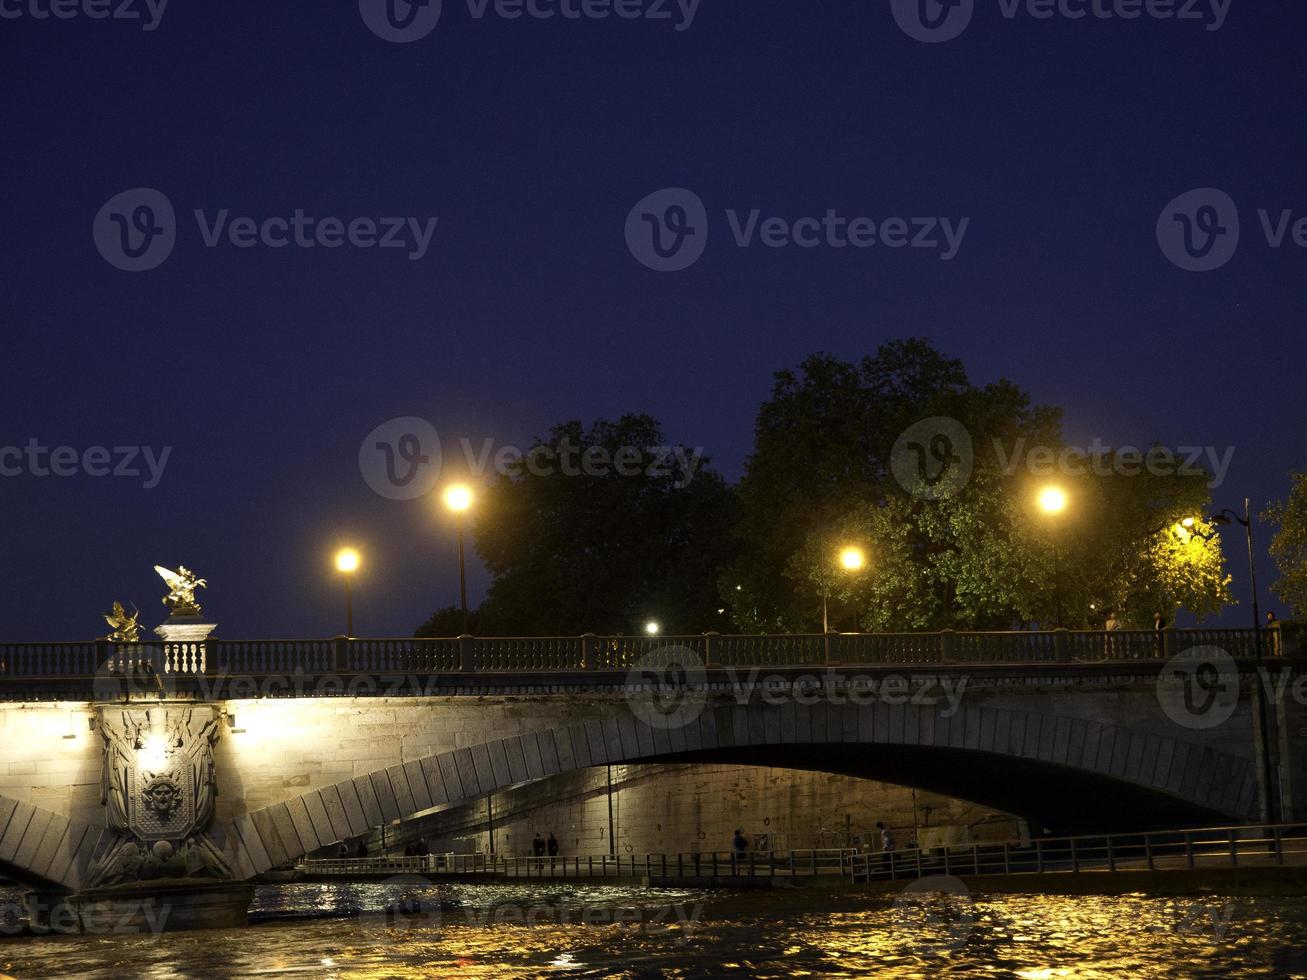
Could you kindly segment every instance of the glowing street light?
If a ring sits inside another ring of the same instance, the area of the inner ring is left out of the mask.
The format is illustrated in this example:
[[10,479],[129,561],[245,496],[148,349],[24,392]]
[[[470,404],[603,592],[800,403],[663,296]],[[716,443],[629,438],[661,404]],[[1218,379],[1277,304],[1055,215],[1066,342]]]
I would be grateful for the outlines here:
[[[862,570],[866,563],[866,555],[862,549],[854,546],[846,546],[838,552],[838,563],[843,570],[852,573]],[[823,574],[823,604],[822,608],[823,618],[823,634],[829,634],[828,605],[829,586]]]
[[465,484],[453,484],[444,489],[443,498],[445,506],[457,516],[460,600],[464,635],[468,629],[468,615],[465,568],[465,532],[466,514],[472,505],[474,497],[471,488]]
[[647,635],[654,636],[661,634],[661,624],[655,620],[651,620],[646,622],[644,628]]
[[1068,501],[1067,495],[1062,488],[1051,485],[1045,487],[1040,491],[1037,499],[1039,507],[1044,513],[1052,515],[1060,514],[1066,509]]
[[353,637],[352,608],[352,578],[360,566],[361,560],[359,552],[352,548],[344,548],[338,552],[335,558],[335,564],[338,571],[344,576],[346,591],[347,619],[347,636]]
[[[1067,493],[1060,487],[1055,485],[1047,485],[1040,490],[1037,497],[1037,505],[1048,516],[1058,516],[1066,510],[1068,503]],[[1061,591],[1060,558],[1057,535],[1053,533],[1052,540],[1054,563],[1054,578],[1055,600],[1058,630],[1064,628],[1064,618]]]
[[446,488],[443,495],[444,504],[452,511],[459,513],[467,511],[472,506],[473,498],[471,488],[464,484],[455,484]]

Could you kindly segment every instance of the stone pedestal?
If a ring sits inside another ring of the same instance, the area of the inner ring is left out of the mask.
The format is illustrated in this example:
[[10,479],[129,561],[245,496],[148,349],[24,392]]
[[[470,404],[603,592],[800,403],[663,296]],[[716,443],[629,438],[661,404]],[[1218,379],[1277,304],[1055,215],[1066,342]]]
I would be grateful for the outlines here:
[[197,614],[175,611],[166,621],[153,629],[164,641],[164,670],[169,672],[192,673],[202,673],[207,667],[203,643],[216,628],[217,624],[206,622]]
[[154,632],[164,639],[167,643],[199,642],[205,640],[216,628],[217,624],[205,622],[199,615],[179,614],[175,611],[167,620],[155,628]]
[[249,883],[224,883],[188,882],[183,880],[165,883],[149,882],[70,894],[31,892],[26,897],[32,932],[93,935],[114,934],[153,934],[190,929],[239,927],[247,924],[247,911],[256,886]]

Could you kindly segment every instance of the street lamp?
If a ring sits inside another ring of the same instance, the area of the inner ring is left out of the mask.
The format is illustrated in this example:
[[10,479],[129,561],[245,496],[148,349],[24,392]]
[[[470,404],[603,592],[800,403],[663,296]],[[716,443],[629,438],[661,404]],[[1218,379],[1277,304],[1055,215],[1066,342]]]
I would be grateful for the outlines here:
[[460,599],[464,635],[468,629],[468,612],[466,591],[464,530],[466,521],[466,513],[472,505],[473,497],[471,488],[464,484],[452,484],[445,489],[443,499],[447,508],[456,514],[457,522]]
[[335,558],[335,564],[338,571],[344,576],[346,595],[347,619],[347,629],[345,634],[349,637],[353,638],[352,604],[352,578],[359,568],[361,559],[358,551],[352,548],[344,548],[338,552]]
[[[859,571],[866,565],[866,555],[862,549],[854,546],[846,546],[838,554],[838,560],[841,567],[850,573]],[[829,634],[828,607],[829,583],[828,577],[823,573],[822,611],[823,617],[823,634]]]
[[1241,524],[1245,531],[1251,591],[1255,652],[1258,680],[1257,685],[1259,694],[1258,715],[1259,730],[1262,752],[1263,778],[1265,782],[1267,803],[1267,816],[1271,821],[1276,819],[1277,803],[1270,764],[1267,719],[1268,705],[1265,688],[1265,676],[1262,667],[1261,615],[1259,605],[1250,499],[1245,497],[1243,517],[1228,508],[1209,518],[1210,523],[1220,525]]
[[661,624],[655,620],[646,621],[644,629],[647,635],[652,636],[660,635],[661,629]]
[[[1067,493],[1060,487],[1055,485],[1047,485],[1040,490],[1037,497],[1037,503],[1041,511],[1051,517],[1056,517],[1066,510],[1068,503]],[[1064,620],[1061,589],[1060,559],[1058,539],[1055,531],[1051,536],[1052,540],[1054,563],[1054,582],[1057,629],[1064,629]]]

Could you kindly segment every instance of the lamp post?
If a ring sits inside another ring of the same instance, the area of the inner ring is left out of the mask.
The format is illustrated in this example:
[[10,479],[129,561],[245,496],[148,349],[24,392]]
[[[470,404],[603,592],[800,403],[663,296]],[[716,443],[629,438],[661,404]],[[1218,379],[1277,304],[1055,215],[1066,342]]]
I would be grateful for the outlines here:
[[470,487],[464,484],[453,484],[444,490],[443,499],[446,507],[456,515],[458,550],[460,601],[464,635],[468,630],[468,613],[465,570],[465,532],[466,514],[473,502],[473,495]]
[[1258,595],[1250,499],[1245,497],[1243,517],[1227,507],[1210,518],[1210,523],[1220,525],[1241,524],[1245,531],[1251,590],[1255,655],[1257,667],[1258,713],[1258,728],[1261,745],[1263,777],[1265,783],[1267,816],[1272,821],[1277,819],[1278,800],[1274,788],[1271,765],[1267,715],[1269,708],[1264,685],[1264,673],[1262,669],[1263,653],[1261,631],[1261,618]]
[[[847,546],[839,552],[838,559],[840,566],[845,570],[851,573],[859,571],[865,566],[866,556],[862,549],[852,546]],[[829,634],[828,608],[829,578],[824,575],[823,580],[822,605],[823,625],[823,634]]]
[[346,599],[347,623],[346,636],[353,638],[352,601],[352,579],[359,567],[361,559],[358,551],[352,548],[344,548],[336,554],[335,563],[337,570],[344,576]]
[[[1036,500],[1041,511],[1050,517],[1056,517],[1065,511],[1068,501],[1067,494],[1061,487],[1050,485],[1041,489]],[[1058,629],[1064,628],[1064,621],[1061,586],[1059,541],[1055,530],[1051,535],[1054,561],[1054,584],[1056,615],[1056,624]]]

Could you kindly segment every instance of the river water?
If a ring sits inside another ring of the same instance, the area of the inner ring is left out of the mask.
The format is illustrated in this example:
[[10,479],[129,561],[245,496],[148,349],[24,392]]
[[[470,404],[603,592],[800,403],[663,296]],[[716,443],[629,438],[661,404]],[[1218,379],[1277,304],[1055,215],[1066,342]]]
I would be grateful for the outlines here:
[[447,885],[402,878],[383,883],[292,884],[261,887],[251,910],[256,923],[244,929],[167,933],[157,936],[10,936],[0,940],[0,973],[15,977],[158,978],[221,977],[458,978],[587,977],[971,977],[1052,980],[1056,978],[1307,977],[1307,898],[971,896],[949,879],[924,891],[896,896],[793,890],[724,893],[611,885]]

